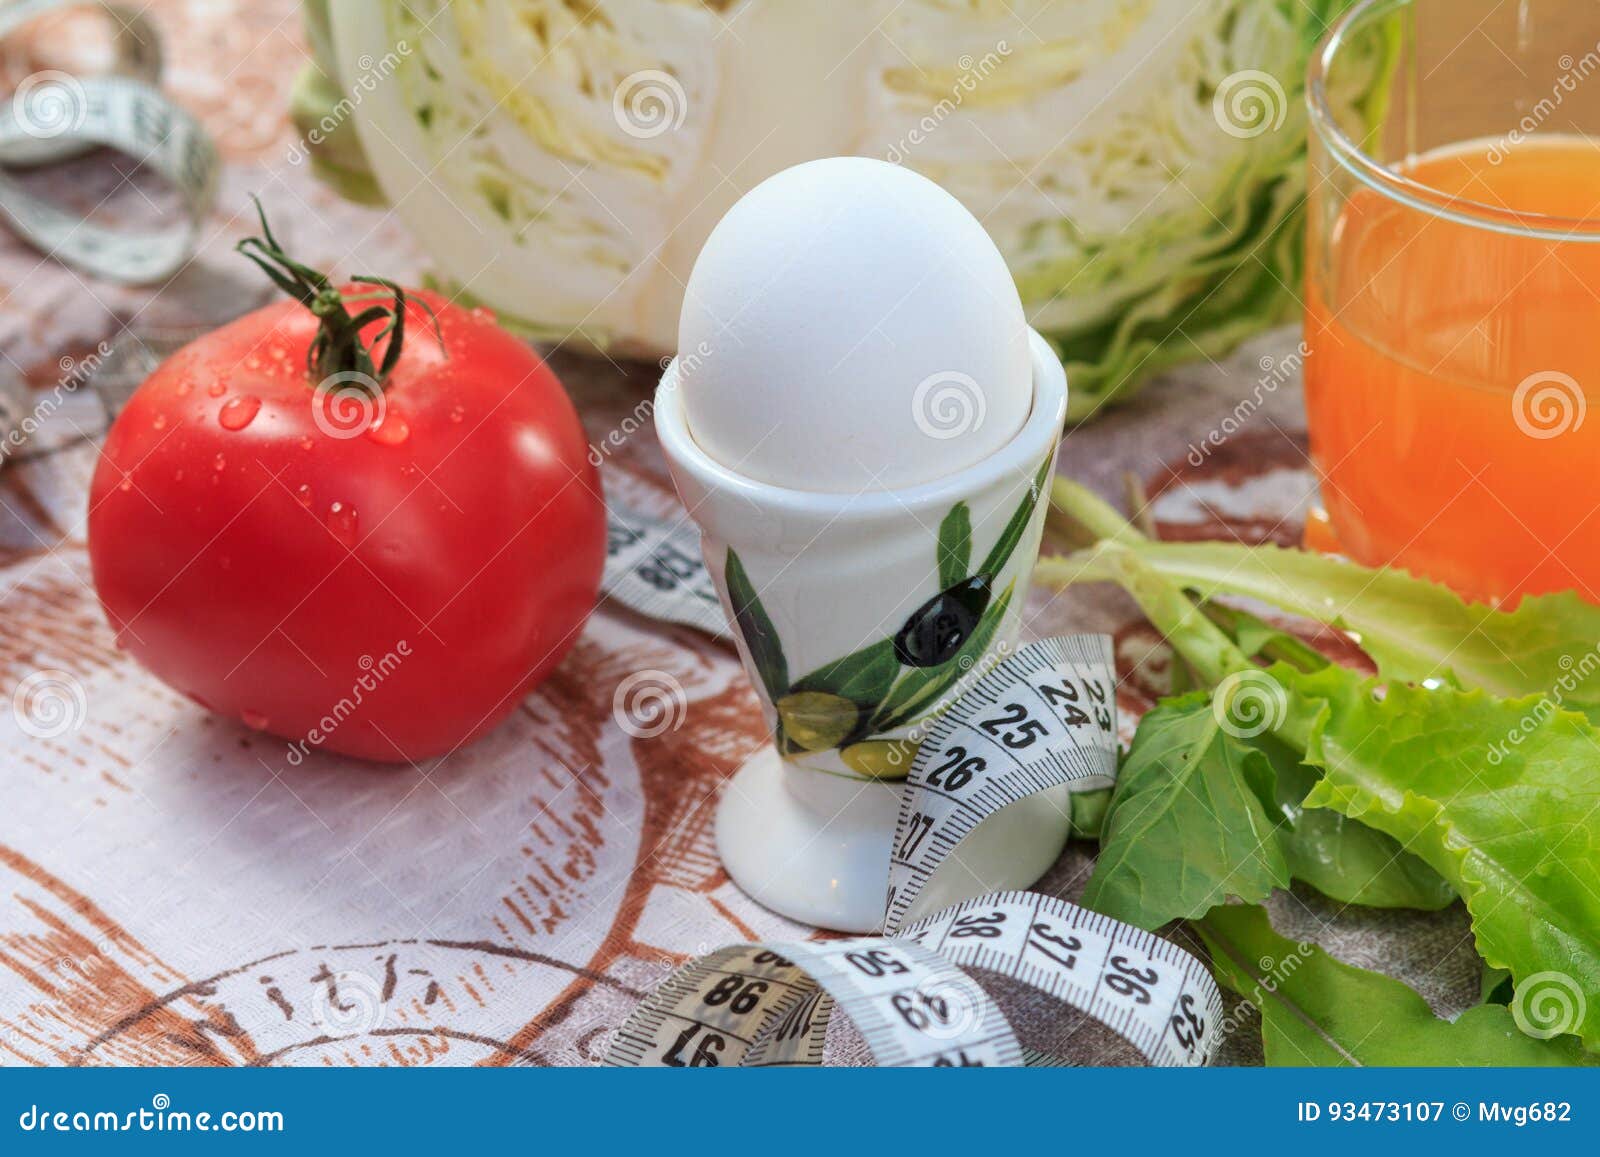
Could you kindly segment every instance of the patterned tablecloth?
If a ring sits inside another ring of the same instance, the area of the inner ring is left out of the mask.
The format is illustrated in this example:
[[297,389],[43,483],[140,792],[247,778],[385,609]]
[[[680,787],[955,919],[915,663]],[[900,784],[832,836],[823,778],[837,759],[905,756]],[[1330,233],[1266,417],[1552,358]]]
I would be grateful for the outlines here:
[[[70,391],[34,445],[0,473],[0,690],[6,696],[38,670],[65,671],[85,692],[78,725],[42,739],[0,714],[0,1064],[573,1064],[594,1062],[625,1012],[678,962],[730,941],[815,934],[760,909],[731,885],[713,850],[712,819],[720,783],[764,737],[758,705],[731,649],[689,629],[666,627],[603,603],[561,669],[491,736],[445,760],[416,767],[377,767],[316,754],[290,767],[282,743],[210,715],[149,677],[117,649],[94,599],[84,542],[85,494],[104,420],[88,391]],[[426,264],[394,218],[338,201],[292,160],[285,94],[304,51],[294,3],[158,0],[150,11],[167,39],[167,89],[206,121],[227,162],[201,258],[159,293],[118,288],[74,274],[0,234],[0,368],[43,396],[87,367],[120,332],[218,322],[266,299],[265,284],[230,248],[249,228],[248,193],[270,203],[287,246],[313,264],[415,279]],[[1292,333],[1261,342],[1224,366],[1203,364],[1159,382],[1134,404],[1067,436],[1060,468],[1113,494],[1123,471],[1135,470],[1151,490],[1163,535],[1294,542],[1316,481],[1306,456]],[[1473,998],[1478,972],[1463,916],[1341,912],[1307,892],[1274,901],[1280,930],[1317,939],[1354,963],[1386,965],[1449,1013]],[[1092,588],[1062,596],[1032,593],[1029,631],[1108,630],[1117,638],[1125,734],[1166,676],[1156,637],[1118,596]],[[596,439],[616,429],[650,391],[657,367],[554,358]],[[102,155],[33,177],[52,197],[135,216],[157,192]],[[669,672],[690,700],[680,726],[651,738],[631,738],[612,718],[615,688],[641,669]],[[604,470],[676,501],[648,428],[628,437]],[[1040,889],[1070,896],[1082,886],[1093,848],[1072,847]],[[48,68],[67,39],[43,30],[9,67]],[[1257,1055],[1247,1030],[1227,1054],[1237,1061]],[[1074,1060],[1108,1056],[1087,1034]],[[1200,444],[1212,429],[1230,435],[1209,451]]]

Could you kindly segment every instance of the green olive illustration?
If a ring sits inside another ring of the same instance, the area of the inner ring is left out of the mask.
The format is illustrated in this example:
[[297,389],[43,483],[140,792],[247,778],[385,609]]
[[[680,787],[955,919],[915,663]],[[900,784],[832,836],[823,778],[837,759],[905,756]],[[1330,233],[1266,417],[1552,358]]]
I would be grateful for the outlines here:
[[837,746],[855,729],[860,717],[860,707],[850,700],[824,692],[797,692],[784,696],[775,704],[784,736],[795,746],[806,751],[821,751]]
[[841,750],[840,756],[845,765],[860,775],[877,779],[895,779],[907,776],[920,748],[920,742],[905,740],[870,740],[853,744]]

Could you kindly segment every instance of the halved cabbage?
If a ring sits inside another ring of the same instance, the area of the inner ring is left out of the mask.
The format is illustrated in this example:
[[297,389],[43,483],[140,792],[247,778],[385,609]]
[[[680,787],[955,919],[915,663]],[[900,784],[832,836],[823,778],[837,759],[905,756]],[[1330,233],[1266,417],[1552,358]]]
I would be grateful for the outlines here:
[[446,283],[539,336],[626,354],[657,355],[673,350],[682,288],[705,235],[741,192],[782,167],[819,156],[852,152],[900,161],[942,183],[981,219],[1009,261],[1032,321],[1062,352],[1072,380],[1071,417],[1082,419],[1163,367],[1200,356],[1219,356],[1248,334],[1293,317],[1302,261],[1298,211],[1304,195],[1306,119],[1301,96],[1307,53],[1347,0],[542,0],[343,0],[307,5],[320,68],[297,86],[296,116],[322,174],[360,197],[380,189],[437,260]]

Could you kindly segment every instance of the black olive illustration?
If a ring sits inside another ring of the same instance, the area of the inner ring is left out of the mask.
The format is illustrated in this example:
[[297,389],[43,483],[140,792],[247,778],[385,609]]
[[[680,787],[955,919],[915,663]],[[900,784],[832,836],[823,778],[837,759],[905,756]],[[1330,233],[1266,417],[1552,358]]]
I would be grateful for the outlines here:
[[964,580],[942,591],[912,613],[893,640],[896,657],[906,666],[924,668],[938,666],[955,656],[972,634],[991,599],[991,576],[981,574]]

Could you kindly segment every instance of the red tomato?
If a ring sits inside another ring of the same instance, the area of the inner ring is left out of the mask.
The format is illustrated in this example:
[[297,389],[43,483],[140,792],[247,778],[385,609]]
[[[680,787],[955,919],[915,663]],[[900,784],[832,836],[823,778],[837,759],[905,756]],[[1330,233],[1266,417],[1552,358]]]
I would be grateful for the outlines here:
[[[120,643],[155,675],[205,707],[290,740],[292,763],[312,746],[381,761],[417,761],[449,752],[494,727],[554,667],[574,642],[595,599],[606,546],[601,489],[577,415],[556,377],[531,349],[499,328],[490,316],[421,294],[438,315],[438,337],[415,296],[407,308],[403,353],[378,392],[320,392],[306,361],[320,322],[302,302],[286,301],[251,313],[178,351],[138,389],[108,434],[90,492],[89,541],[95,585]],[[358,330],[382,354],[380,321]],[[373,299],[372,285],[349,285],[342,292]]]

